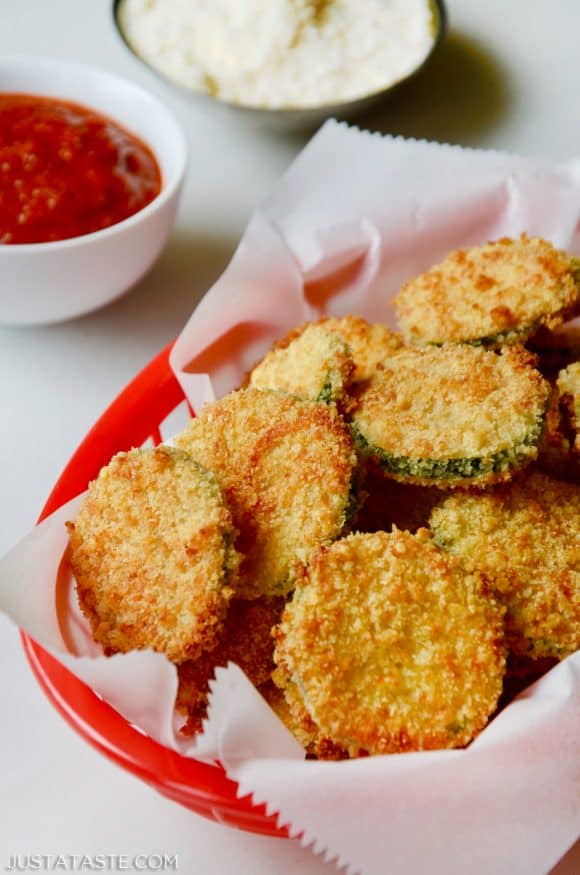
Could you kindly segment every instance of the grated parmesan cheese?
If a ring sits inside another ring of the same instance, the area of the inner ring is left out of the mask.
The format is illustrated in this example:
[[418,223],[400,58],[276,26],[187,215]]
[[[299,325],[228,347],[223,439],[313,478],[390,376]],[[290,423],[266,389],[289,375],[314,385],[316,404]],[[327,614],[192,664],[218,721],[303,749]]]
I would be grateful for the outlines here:
[[119,22],[125,36],[136,53],[160,72],[191,89],[208,93],[227,101],[248,106],[274,108],[296,108],[343,102],[374,93],[404,78],[420,65],[429,52],[434,40],[433,8],[427,0],[124,0],[119,11]]

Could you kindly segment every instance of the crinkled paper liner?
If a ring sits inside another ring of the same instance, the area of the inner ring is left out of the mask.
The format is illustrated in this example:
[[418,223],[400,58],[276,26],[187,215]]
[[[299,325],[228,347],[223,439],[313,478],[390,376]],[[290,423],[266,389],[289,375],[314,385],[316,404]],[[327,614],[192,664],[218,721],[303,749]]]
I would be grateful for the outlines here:
[[[103,658],[79,612],[67,566],[65,520],[74,517],[80,499],[74,499],[31,533],[0,562],[0,609],[141,730],[172,749],[207,762],[220,761],[242,796],[250,794],[315,851],[353,873],[406,875],[410,872],[533,875],[548,872],[580,834],[580,652],[568,658],[504,709],[466,750],[411,753],[340,762],[304,761],[303,751],[235,664],[216,671],[204,734],[188,741],[178,736],[174,711],[177,671],[163,656],[148,651]],[[579,253],[580,166],[533,162],[509,155],[371,135],[329,121],[305,149],[252,218],[230,266],[198,306],[172,352],[171,363],[194,410],[233,389],[274,340],[307,319],[351,313],[393,324],[390,298],[404,280],[431,265],[455,247],[527,232]]]

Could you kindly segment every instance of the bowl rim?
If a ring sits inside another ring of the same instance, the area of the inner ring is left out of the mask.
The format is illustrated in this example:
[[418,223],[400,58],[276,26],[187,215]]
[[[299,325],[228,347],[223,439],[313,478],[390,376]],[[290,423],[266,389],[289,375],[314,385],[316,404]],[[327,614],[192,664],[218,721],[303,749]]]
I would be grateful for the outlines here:
[[[151,103],[164,118],[164,122],[176,147],[176,156],[174,164],[166,182],[163,178],[160,192],[146,205],[130,216],[105,228],[61,240],[30,243],[0,245],[0,258],[40,252],[45,253],[71,249],[109,238],[125,231],[145,220],[160,209],[175,196],[183,183],[187,166],[187,143],[185,133],[175,117],[155,94],[131,79],[97,66],[73,60],[41,55],[14,54],[0,57],[0,77],[4,70],[17,72],[21,68],[29,73],[35,70],[49,74],[59,69],[83,76],[97,77],[113,86],[120,83]],[[113,113],[96,109],[89,103],[79,100],[70,101],[99,113],[123,126],[130,134],[134,131]],[[140,137],[151,150],[159,163],[158,151],[144,138]],[[20,93],[40,97],[49,96],[26,89]],[[0,94],[4,93],[0,83]]]
[[288,119],[299,118],[309,114],[316,115],[350,114],[356,110],[358,106],[386,95],[420,73],[441,45],[448,28],[448,15],[444,0],[425,0],[433,15],[436,28],[432,44],[423,60],[409,72],[390,84],[346,101],[323,103],[307,106],[283,107],[275,108],[255,104],[237,103],[206,92],[192,89],[159,70],[143,58],[133,47],[128,40],[119,21],[119,10],[124,0],[113,0],[111,9],[114,28],[121,41],[133,57],[156,77],[174,88],[183,95],[202,99],[208,102],[242,113],[261,113],[272,118],[278,117]]

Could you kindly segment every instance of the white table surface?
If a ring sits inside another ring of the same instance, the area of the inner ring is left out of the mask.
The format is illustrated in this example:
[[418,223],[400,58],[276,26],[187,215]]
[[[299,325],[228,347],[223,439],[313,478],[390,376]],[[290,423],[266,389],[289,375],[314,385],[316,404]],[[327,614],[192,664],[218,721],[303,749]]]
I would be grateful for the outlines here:
[[[197,300],[224,268],[252,209],[303,144],[301,136],[278,137],[248,129],[182,101],[131,58],[112,29],[109,0],[0,0],[0,53],[33,53],[81,59],[135,79],[164,97],[188,133],[191,163],[177,226],[166,251],[148,277],[126,297],[102,311],[70,323],[34,329],[0,328],[0,482],[1,486],[0,553],[4,552],[31,527],[59,472],[92,423],[129,379],[178,332]],[[106,761],[70,730],[40,693],[24,660],[14,628],[0,616],[0,868],[8,864],[10,854],[178,854],[180,871],[202,875],[316,875],[336,871],[293,842],[259,837],[215,825],[158,796],[139,781]],[[567,159],[580,154],[580,112],[578,108],[580,9],[579,0],[485,0],[449,0],[451,31],[444,49],[424,77],[391,103],[361,120],[360,124],[378,130],[512,151],[549,159]],[[579,845],[557,868],[559,875],[580,871]]]

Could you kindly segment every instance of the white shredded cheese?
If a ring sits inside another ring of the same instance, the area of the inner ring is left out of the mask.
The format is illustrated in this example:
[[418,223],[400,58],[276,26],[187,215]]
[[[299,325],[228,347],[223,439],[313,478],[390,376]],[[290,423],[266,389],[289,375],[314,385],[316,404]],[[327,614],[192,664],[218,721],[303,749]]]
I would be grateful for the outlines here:
[[296,108],[343,102],[374,93],[404,78],[420,65],[427,55],[434,41],[433,13],[429,0],[124,0],[118,13],[121,29],[136,53],[157,70],[191,89],[209,93],[226,101],[249,106],[273,108]]

